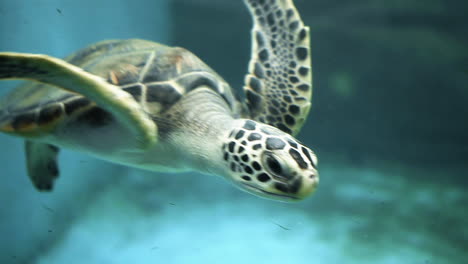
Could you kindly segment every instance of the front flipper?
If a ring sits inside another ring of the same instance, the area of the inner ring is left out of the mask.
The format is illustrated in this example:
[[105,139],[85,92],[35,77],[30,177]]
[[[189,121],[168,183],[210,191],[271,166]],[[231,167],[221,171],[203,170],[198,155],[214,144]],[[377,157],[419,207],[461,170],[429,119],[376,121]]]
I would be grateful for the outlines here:
[[57,147],[44,143],[30,141],[26,140],[25,143],[25,149],[27,166],[28,174],[32,182],[36,188],[40,191],[51,191],[53,187],[53,183],[55,179],[59,176],[59,171],[57,161],[57,157],[59,150]]
[[309,112],[312,92],[311,79],[311,63],[309,43],[309,28],[304,25],[294,5],[292,0],[245,0],[254,21],[254,26],[252,30],[252,52],[249,67],[249,72],[246,76],[244,89],[250,114],[249,118],[272,125],[286,132],[294,135],[299,132]]
[[155,144],[157,140],[157,127],[150,117],[134,99],[131,95],[118,87],[108,83],[103,79],[69,63],[59,59],[43,55],[3,52],[5,53],[0,53],[0,79],[28,79],[52,85],[73,92],[81,94],[93,101],[102,108],[115,116],[118,121],[133,132],[138,141],[139,147],[143,149],[148,148]]

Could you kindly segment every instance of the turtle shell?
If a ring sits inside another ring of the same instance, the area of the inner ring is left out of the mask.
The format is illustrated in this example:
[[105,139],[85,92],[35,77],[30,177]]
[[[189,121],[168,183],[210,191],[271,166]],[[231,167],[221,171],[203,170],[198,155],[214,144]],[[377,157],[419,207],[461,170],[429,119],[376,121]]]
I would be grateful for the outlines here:
[[[65,60],[87,71],[103,78],[131,94],[143,107],[147,112],[156,117],[166,111],[180,100],[183,95],[198,87],[205,86],[217,92],[227,103],[232,111],[236,111],[235,99],[228,84],[210,68],[192,53],[182,48],[165,46],[154,42],[135,39],[129,40],[112,40],[100,42],[83,49],[68,57]],[[102,120],[99,114],[105,112],[89,100],[81,95],[49,85],[34,82],[30,82],[13,90],[10,94],[0,99],[0,130],[25,136],[36,136],[48,132],[61,122],[70,118],[92,118],[98,125]]]

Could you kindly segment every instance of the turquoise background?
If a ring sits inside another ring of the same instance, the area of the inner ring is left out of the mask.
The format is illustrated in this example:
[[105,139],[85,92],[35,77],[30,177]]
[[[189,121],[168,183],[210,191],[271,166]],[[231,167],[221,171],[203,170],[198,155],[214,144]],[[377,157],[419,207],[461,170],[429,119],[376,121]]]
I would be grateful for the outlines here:
[[[387,264],[468,264],[468,196],[466,192],[468,184],[468,67],[467,2],[458,0],[397,1],[358,0],[354,1],[296,0],[296,4],[306,24],[311,27],[314,76],[313,107],[306,125],[298,138],[317,152],[321,179],[317,193],[304,201],[292,204],[269,201],[241,192],[222,179],[193,173],[177,174],[153,173],[123,167],[63,149],[60,156],[61,175],[52,193],[38,193],[26,177],[22,140],[0,133],[0,263],[176,263],[354,264],[378,263]],[[0,0],[0,50],[41,53],[62,57],[93,42],[115,38],[141,38],[190,49],[219,73],[240,93],[250,53],[250,18],[241,0],[134,0],[130,1],[90,0]],[[19,82],[1,81],[0,94],[4,94]]]

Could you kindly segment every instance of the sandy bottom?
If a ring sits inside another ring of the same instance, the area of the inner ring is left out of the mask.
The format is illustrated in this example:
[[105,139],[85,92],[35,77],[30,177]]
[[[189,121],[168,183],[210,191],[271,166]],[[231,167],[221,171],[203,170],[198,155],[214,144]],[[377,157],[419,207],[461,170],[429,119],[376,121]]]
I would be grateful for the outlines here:
[[[304,201],[292,204],[274,202],[262,199],[240,192],[220,179],[192,174],[155,176],[147,172],[131,171],[129,177],[125,176],[95,192],[92,199],[68,220],[67,226],[42,232],[56,233],[40,253],[36,253],[34,263],[46,264],[63,263],[224,263],[228,264],[251,263],[283,264],[288,263],[341,263],[372,263],[445,264],[464,263],[468,258],[468,230],[466,225],[468,200],[464,186],[431,180],[423,180],[429,173],[432,178],[446,175],[443,169],[438,172],[412,169],[399,166],[381,164],[375,169],[344,166],[322,167],[321,172],[321,186],[315,195]],[[51,215],[56,214],[56,210],[50,207]]]

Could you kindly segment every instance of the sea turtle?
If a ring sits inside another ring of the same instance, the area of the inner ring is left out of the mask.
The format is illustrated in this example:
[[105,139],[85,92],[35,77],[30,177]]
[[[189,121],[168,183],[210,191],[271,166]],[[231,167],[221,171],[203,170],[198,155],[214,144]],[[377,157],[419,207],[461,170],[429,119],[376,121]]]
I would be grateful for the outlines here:
[[0,79],[28,79],[33,81],[17,88],[0,100],[0,131],[24,138],[28,173],[35,187],[41,191],[50,191],[58,174],[57,155],[60,147],[88,153],[105,160],[153,171],[181,171],[192,170],[222,176],[243,190],[262,197],[286,201],[300,200],[312,193],[318,184],[317,159],[315,154],[293,137],[301,128],[309,111],[312,91],[309,40],[309,28],[305,26],[291,0],[244,0],[254,21],[252,32],[252,52],[244,87],[245,101],[235,97],[229,85],[216,73],[191,52],[179,47],[170,47],[148,41],[135,39],[103,41],[83,49],[63,60],[45,55],[7,52],[0,53]]

